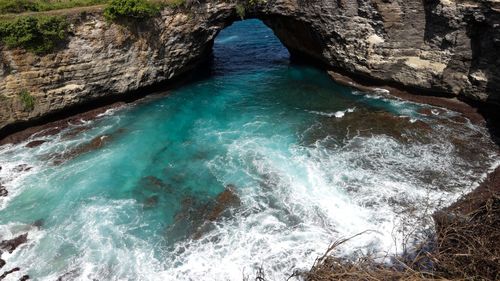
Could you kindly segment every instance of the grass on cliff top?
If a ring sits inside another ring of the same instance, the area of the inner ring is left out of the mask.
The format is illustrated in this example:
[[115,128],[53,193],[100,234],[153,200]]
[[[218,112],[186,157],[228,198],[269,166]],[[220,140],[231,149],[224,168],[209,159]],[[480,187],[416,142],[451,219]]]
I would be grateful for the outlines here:
[[39,12],[72,8],[76,7],[93,6],[93,5],[106,4],[109,0],[0,0],[0,14],[20,13],[29,12]]
[[141,6],[148,5],[156,7],[158,9],[165,6],[176,8],[184,4],[186,0],[124,0],[120,1],[114,0],[0,0],[0,15],[17,14],[43,12],[58,10],[62,10],[83,7],[102,5],[110,6],[119,3],[123,6]]

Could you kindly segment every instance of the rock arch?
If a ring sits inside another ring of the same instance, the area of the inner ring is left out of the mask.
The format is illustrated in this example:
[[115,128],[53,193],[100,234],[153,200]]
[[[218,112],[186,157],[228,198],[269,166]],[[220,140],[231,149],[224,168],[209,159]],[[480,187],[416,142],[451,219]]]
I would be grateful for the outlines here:
[[[271,28],[293,56],[320,63],[327,68],[332,68],[347,74],[414,89],[423,93],[432,92],[500,105],[500,60],[497,53],[500,48],[500,2],[490,0],[466,2],[442,0],[270,0],[253,6],[239,0],[231,2],[217,0],[192,4],[189,9],[178,10],[164,9],[160,16],[134,25],[107,24],[100,12],[72,15],[75,20],[70,40],[65,48],[41,57],[22,50],[10,50],[0,46],[0,92],[2,105],[0,109],[0,133],[4,134],[20,124],[30,124],[58,112],[76,110],[82,104],[90,104],[105,100],[119,99],[136,94],[145,88],[170,81],[193,69],[208,56],[218,32],[239,18],[236,9],[237,5],[245,5],[246,17],[260,19]],[[35,109],[29,112],[23,108],[18,96],[20,89],[28,90],[36,98]]]

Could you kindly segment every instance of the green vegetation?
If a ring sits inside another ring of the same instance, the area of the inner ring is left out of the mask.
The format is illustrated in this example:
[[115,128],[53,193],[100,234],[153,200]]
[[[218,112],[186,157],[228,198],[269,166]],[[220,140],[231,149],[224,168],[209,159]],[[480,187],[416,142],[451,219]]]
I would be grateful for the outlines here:
[[0,14],[12,13],[33,12],[46,11],[72,8],[76,7],[89,6],[108,3],[108,0],[0,0]]
[[[185,2],[185,0],[167,0],[169,1],[165,1],[165,5],[170,7],[173,8],[178,8],[184,5],[185,5],[186,0]],[[164,6],[163,4],[162,6]]]
[[236,12],[241,19],[243,20],[245,17],[246,9],[245,11],[245,6],[241,4],[237,4],[236,7]]
[[11,48],[20,47],[37,54],[42,54],[52,51],[58,43],[66,39],[69,25],[67,21],[64,17],[56,16],[27,16],[25,17],[19,17],[11,20],[0,22],[0,36],[2,43]]
[[35,102],[35,98],[26,90],[22,90],[19,94],[21,101],[22,102],[25,109],[25,110],[32,111],[34,108]]
[[[10,48],[22,48],[37,54],[51,53],[58,44],[66,39],[68,35],[69,24],[66,17],[57,16],[52,13],[38,13],[38,12],[71,8],[76,7],[90,6],[98,4],[108,4],[104,10],[104,15],[108,20],[113,21],[123,18],[139,20],[144,19],[158,15],[161,9],[167,6],[173,8],[178,8],[185,5],[185,0],[0,0],[0,15],[5,14],[9,15],[0,16],[0,43]],[[32,12],[29,14],[21,14],[19,13]]]
[[143,19],[154,16],[159,13],[160,9],[160,5],[146,0],[112,0],[108,5],[104,11],[104,16],[109,20],[116,20],[120,18],[124,18]]
[[39,9],[38,5],[32,1],[30,0],[0,0],[0,14],[9,13],[19,13],[27,11],[38,11]]

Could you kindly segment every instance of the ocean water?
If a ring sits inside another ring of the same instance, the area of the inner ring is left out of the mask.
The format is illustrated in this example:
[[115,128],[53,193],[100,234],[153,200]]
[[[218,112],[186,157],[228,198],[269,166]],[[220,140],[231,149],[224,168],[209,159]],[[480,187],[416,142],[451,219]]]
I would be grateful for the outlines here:
[[[217,37],[210,74],[166,94],[153,96],[137,103],[109,111],[94,120],[83,120],[55,135],[32,138],[20,144],[0,146],[0,180],[10,193],[8,197],[0,197],[0,241],[27,232],[29,241],[11,254],[2,253],[7,263],[0,273],[17,266],[22,270],[7,276],[6,280],[17,280],[26,273],[34,280],[165,280],[243,280],[261,266],[270,280],[285,280],[295,269],[308,269],[333,241],[367,231],[340,247],[335,254],[351,256],[361,252],[374,252],[381,256],[402,251],[416,239],[423,237],[432,229],[429,214],[471,190],[500,159],[498,152],[485,129],[474,124],[456,112],[391,98],[383,93],[363,93],[335,84],[322,70],[290,64],[287,51],[269,29],[258,20],[247,20],[230,26]],[[33,140],[46,140],[39,146],[30,149],[24,145]]]

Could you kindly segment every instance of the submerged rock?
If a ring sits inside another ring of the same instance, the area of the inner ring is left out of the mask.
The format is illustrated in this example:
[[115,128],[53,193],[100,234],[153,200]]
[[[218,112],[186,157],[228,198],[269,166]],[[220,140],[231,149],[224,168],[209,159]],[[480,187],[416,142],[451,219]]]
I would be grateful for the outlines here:
[[80,145],[69,151],[59,154],[52,154],[47,157],[52,159],[53,163],[57,165],[65,162],[69,160],[77,157],[81,155],[101,148],[108,143],[109,139],[109,135],[102,135],[97,137],[86,143]]
[[238,196],[234,185],[228,185],[224,191],[217,196],[215,205],[207,215],[207,219],[211,221],[215,221],[229,208],[238,206],[241,202]]
[[104,134],[96,137],[86,143],[81,144],[70,150],[63,153],[57,154],[51,154],[46,157],[52,160],[54,164],[58,165],[63,163],[71,159],[75,158],[79,156],[102,148],[121,135],[127,131],[123,128],[120,128],[110,134]]
[[159,201],[159,197],[155,195],[155,196],[148,197],[144,202],[144,207],[147,208],[151,208],[155,207],[158,203]]
[[60,137],[63,139],[70,139],[76,136],[81,133],[90,129],[92,128],[89,126],[77,126],[79,127],[72,128],[66,132]]
[[172,192],[172,187],[168,184],[164,182],[160,179],[154,176],[147,176],[143,178],[142,178],[140,182],[140,186],[148,190],[155,192],[165,192],[167,193]]
[[34,221],[32,225],[33,226],[37,228],[41,228],[44,224],[45,220],[44,222],[44,219],[39,219],[35,221]]
[[213,222],[219,220],[222,216],[226,215],[228,210],[239,206],[241,202],[238,196],[234,185],[227,185],[224,191],[222,191],[212,202],[200,202],[192,197],[187,197],[182,200],[181,210],[177,212],[174,218],[175,223],[167,229],[167,236],[177,237],[186,237],[190,236],[193,239],[197,239],[201,238],[203,234],[209,232],[214,226]]

